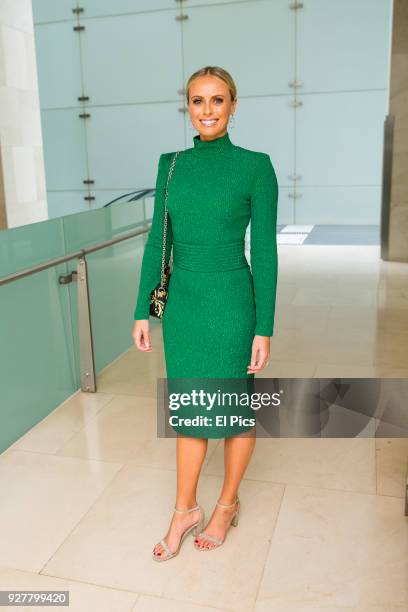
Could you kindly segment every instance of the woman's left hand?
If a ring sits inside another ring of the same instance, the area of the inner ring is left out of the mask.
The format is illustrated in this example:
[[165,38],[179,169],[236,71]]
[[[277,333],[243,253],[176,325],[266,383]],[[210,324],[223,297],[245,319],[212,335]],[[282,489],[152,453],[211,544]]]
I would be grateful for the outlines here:
[[253,373],[261,371],[268,363],[269,356],[270,352],[270,336],[265,336],[255,335],[253,341],[252,347],[251,362],[248,366],[247,373]]

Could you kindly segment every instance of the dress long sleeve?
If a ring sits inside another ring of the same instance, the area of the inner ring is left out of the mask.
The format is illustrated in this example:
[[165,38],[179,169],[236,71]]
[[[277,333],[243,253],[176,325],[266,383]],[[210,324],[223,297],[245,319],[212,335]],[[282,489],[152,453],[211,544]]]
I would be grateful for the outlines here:
[[[142,262],[139,285],[137,300],[134,315],[134,320],[149,319],[150,299],[150,293],[156,286],[160,280],[162,260],[165,193],[166,183],[172,157],[172,153],[162,153],[159,159],[157,176],[156,181],[153,216],[151,227],[145,247]],[[165,264],[169,260],[173,239],[173,235],[169,213],[167,221]]]
[[269,155],[265,153],[259,153],[259,159],[255,174],[251,191],[250,253],[251,269],[253,278],[256,313],[256,320],[255,335],[272,336],[274,331],[274,324],[278,267],[277,241],[276,234],[278,191],[278,185],[276,175]]

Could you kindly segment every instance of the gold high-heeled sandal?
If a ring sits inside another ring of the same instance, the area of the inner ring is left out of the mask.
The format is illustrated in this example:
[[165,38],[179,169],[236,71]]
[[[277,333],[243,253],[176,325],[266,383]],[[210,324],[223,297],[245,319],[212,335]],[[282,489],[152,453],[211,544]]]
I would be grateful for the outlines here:
[[159,562],[168,560],[177,555],[180,549],[182,543],[185,537],[190,533],[195,536],[202,528],[204,524],[204,520],[205,516],[203,510],[198,503],[195,507],[188,509],[180,510],[174,507],[174,511],[181,514],[186,513],[192,512],[196,510],[200,510],[200,517],[199,521],[186,529],[183,533],[180,539],[178,547],[173,553],[163,538],[159,543],[163,548],[166,554],[164,555],[152,553],[152,556],[154,560]]
[[205,531],[201,531],[196,537],[203,537],[207,540],[216,544],[216,545],[208,548],[204,547],[201,547],[198,543],[194,542],[195,548],[201,551],[206,550],[212,550],[222,545],[226,538],[230,525],[237,526],[238,524],[239,515],[240,507],[240,501],[237,495],[236,501],[231,504],[223,504],[217,501],[218,506],[227,508],[231,507],[235,505],[237,506],[236,510],[232,517],[229,527],[227,529],[223,540],[211,535],[206,533]]

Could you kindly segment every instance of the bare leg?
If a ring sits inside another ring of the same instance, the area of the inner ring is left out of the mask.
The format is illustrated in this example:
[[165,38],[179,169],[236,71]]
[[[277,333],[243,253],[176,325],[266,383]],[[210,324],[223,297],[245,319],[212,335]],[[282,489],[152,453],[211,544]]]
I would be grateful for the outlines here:
[[[184,509],[191,508],[197,505],[196,494],[198,481],[204,459],[206,455],[208,444],[208,439],[202,438],[185,437],[177,436],[176,446],[177,482],[176,502],[175,504],[178,509]],[[182,514],[174,513],[167,533],[164,539],[173,553],[177,549],[182,533],[190,526],[199,520],[200,516],[199,510]],[[166,556],[160,543],[153,548],[154,554]]]
[[[248,431],[244,436],[236,436],[225,439],[224,448],[224,466],[225,470],[223,486],[218,501],[224,504],[232,504],[236,499],[240,483],[252,455],[256,443],[255,428],[250,435]],[[207,533],[214,536],[219,539],[223,540],[236,508],[235,505],[230,508],[226,508],[215,506],[213,513],[205,529]],[[205,535],[194,539],[198,546],[208,548],[214,547],[217,544],[205,539]]]

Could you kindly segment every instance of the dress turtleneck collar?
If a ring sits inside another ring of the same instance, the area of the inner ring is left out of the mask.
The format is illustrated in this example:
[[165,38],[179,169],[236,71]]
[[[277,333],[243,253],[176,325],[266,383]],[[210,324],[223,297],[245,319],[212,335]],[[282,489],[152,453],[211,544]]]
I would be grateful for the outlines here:
[[199,133],[193,138],[194,148],[195,152],[208,150],[211,151],[223,151],[231,149],[233,145],[230,139],[228,130],[224,135],[211,140],[201,140]]

